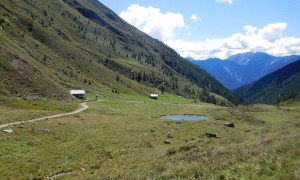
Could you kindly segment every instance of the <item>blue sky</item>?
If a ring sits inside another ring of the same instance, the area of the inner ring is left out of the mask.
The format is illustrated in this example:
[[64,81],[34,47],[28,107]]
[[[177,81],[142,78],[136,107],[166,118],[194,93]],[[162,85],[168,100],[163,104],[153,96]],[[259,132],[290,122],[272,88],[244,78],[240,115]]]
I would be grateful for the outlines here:
[[159,39],[173,48],[184,57],[192,57],[196,59],[204,59],[213,57],[224,58],[238,53],[249,52],[265,52],[277,56],[282,56],[294,54],[300,54],[300,23],[299,19],[300,15],[299,10],[300,4],[300,0],[189,0],[185,1],[163,0],[100,0],[100,2],[107,6],[119,15],[125,20],[156,39]]

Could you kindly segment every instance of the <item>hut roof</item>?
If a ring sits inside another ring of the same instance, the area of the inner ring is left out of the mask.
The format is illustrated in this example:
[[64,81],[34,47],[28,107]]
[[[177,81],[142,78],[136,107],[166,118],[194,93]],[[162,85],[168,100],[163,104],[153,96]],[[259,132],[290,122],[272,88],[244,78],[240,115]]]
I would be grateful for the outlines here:
[[70,90],[70,94],[72,95],[81,94],[85,94],[86,93],[85,90]]
[[158,94],[154,93],[150,94],[150,97],[158,97]]

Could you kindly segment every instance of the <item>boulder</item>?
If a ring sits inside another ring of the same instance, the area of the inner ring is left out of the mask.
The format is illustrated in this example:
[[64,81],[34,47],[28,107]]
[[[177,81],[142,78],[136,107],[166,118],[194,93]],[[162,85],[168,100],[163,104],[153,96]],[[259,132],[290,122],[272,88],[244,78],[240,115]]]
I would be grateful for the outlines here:
[[216,136],[218,135],[210,132],[206,132],[205,134],[207,137],[214,138],[221,138],[218,136]]
[[35,129],[34,128],[31,130],[35,130],[39,132],[49,133],[51,131],[49,129],[45,129],[41,128]]
[[231,128],[235,127],[235,124],[233,123],[224,123],[224,125],[228,127],[233,127]]
[[46,133],[49,133],[51,131],[48,129],[42,129],[40,130]]
[[167,138],[173,138],[173,135],[170,133],[168,133],[167,136]]
[[10,133],[12,133],[14,131],[10,128],[3,130],[3,132]]
[[216,120],[222,120],[222,118],[217,116],[213,118]]
[[164,144],[171,144],[171,140],[170,139],[166,139],[165,141],[164,139]]

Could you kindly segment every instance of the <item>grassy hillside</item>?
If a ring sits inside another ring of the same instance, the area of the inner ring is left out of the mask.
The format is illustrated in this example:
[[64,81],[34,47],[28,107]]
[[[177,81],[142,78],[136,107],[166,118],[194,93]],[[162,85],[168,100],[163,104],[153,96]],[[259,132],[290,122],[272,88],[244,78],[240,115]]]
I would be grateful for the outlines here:
[[267,103],[269,104],[274,103],[278,103],[281,101],[298,98],[299,100],[300,90],[300,60],[297,61],[286,66],[268,75],[253,83],[240,88],[235,91],[243,96],[246,102],[253,103]]
[[[66,99],[70,98],[67,90],[75,88],[83,89],[106,96],[113,96],[115,92],[129,94],[139,94],[147,96],[150,92],[157,91],[168,92],[186,97],[205,100],[220,104],[231,104],[212,94],[218,94],[237,104],[240,100],[238,96],[224,87],[206,72],[182,58],[173,50],[157,40],[153,39],[125,22],[109,9],[95,0],[84,0],[80,1],[70,0],[48,0],[44,1],[32,0],[19,1],[15,0],[2,0],[0,4],[0,34],[1,46],[0,65],[1,71],[0,86],[2,95],[12,97],[20,97],[35,96],[59,99]],[[209,96],[215,98],[202,98],[200,94],[203,88],[210,92]]]

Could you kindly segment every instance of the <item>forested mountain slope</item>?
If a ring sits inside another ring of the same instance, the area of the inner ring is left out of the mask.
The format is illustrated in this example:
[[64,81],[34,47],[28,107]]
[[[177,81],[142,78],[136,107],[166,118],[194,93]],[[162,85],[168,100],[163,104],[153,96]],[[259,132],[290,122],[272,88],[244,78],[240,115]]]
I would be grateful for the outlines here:
[[295,98],[300,96],[300,60],[292,63],[266,76],[255,82],[237,89],[236,92],[243,96],[246,102],[253,103],[268,103],[268,104],[281,102],[279,101],[284,100],[291,98]]
[[1,94],[5,96],[17,96],[24,97],[33,95],[58,99],[66,99],[70,97],[68,90],[75,88],[85,89],[90,91],[109,94],[115,92],[147,95],[156,89],[187,97],[205,100],[202,96],[206,94],[201,93],[203,88],[212,93],[221,95],[236,104],[241,100],[235,93],[224,87],[210,75],[200,68],[182,58],[173,50],[158,40],[154,39],[130,25],[120,18],[112,11],[96,0],[47,0],[43,1],[37,0],[1,0],[0,5],[0,52],[0,69],[1,75],[0,80]]

